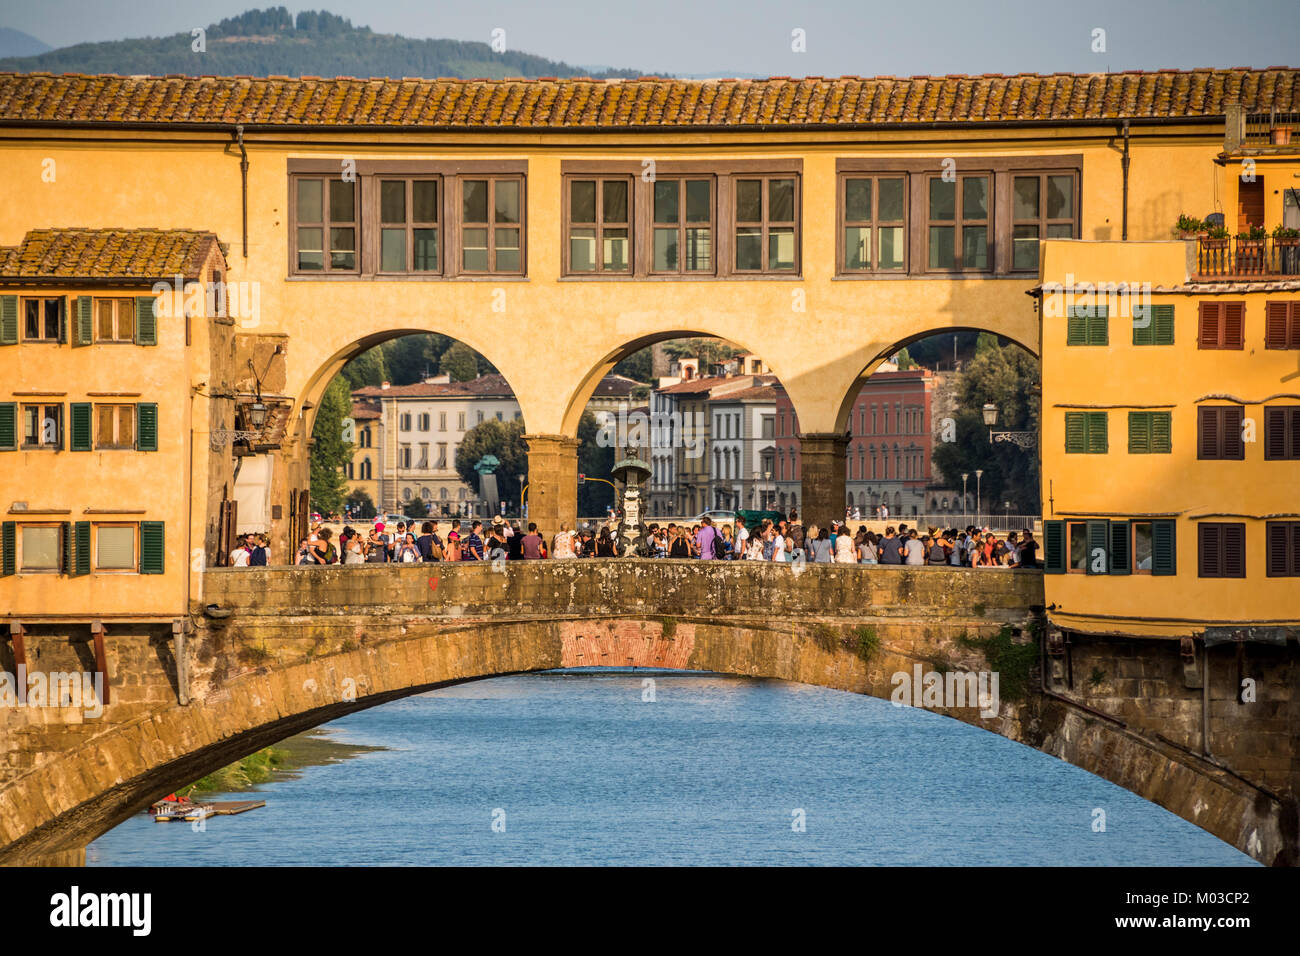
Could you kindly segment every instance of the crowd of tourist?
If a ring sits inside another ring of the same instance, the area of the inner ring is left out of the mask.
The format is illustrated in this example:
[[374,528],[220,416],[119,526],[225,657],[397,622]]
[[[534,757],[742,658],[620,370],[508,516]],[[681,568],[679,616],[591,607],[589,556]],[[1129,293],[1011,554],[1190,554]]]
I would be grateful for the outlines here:
[[[803,526],[795,511],[786,520],[765,519],[752,529],[741,516],[731,525],[717,525],[707,516],[696,524],[650,524],[647,529],[644,555],[654,558],[919,566],[928,565],[991,568],[1038,568],[1038,544],[1029,530],[998,535],[988,528],[913,528],[904,523],[887,526],[882,534],[835,519],[826,527]],[[299,544],[293,563],[300,565],[602,558],[618,556],[613,522],[571,530],[564,524],[550,539],[531,521],[524,530],[519,523],[495,516],[487,526],[481,520],[398,522],[391,528],[381,520],[362,532],[347,524],[336,538],[330,529],[317,524]],[[250,534],[230,556],[231,566],[266,565],[268,557],[266,536]]]

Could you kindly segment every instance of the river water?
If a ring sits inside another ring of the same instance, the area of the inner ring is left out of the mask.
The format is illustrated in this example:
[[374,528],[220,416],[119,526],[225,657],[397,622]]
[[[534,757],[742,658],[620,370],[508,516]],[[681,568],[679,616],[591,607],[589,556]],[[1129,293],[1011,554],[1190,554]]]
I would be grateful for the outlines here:
[[186,823],[156,824],[142,813],[90,844],[87,865],[488,865],[498,864],[1149,865],[1254,865],[1248,857],[1168,812],[1106,781],[1022,745],[937,715],[858,695],[779,681],[683,673],[597,670],[505,677],[447,688],[358,713],[325,726],[335,740],[387,747],[260,786],[267,807],[238,816],[214,818],[199,832]]

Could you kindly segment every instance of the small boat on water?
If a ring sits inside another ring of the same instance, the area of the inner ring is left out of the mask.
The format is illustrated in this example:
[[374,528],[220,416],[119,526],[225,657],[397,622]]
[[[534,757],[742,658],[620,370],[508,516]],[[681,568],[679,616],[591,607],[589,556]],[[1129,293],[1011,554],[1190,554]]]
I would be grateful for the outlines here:
[[193,801],[187,798],[172,799],[156,802],[147,811],[154,816],[155,822],[166,822],[177,820],[196,822],[204,820],[212,816],[234,815],[265,806],[265,801],[255,800],[233,801]]

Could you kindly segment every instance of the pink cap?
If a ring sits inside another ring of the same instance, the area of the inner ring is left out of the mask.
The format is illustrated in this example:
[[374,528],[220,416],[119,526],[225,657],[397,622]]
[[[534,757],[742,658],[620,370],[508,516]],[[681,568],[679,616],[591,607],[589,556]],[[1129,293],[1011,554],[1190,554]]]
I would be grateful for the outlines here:
[[385,528],[385,524],[382,522],[376,522],[375,527],[376,532],[383,532]]

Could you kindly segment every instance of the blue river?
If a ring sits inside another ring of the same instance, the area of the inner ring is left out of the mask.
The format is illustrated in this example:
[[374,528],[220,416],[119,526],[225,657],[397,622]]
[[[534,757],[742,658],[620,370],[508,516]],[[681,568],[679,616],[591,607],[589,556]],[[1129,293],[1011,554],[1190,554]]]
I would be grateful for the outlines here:
[[238,816],[212,818],[200,832],[186,823],[157,824],[141,813],[89,845],[87,865],[990,865],[1255,865],[1248,857],[1194,826],[1121,788],[1027,747],[941,716],[867,697],[791,683],[707,674],[592,670],[505,677],[451,687],[384,705],[325,725],[336,741],[387,747],[266,783],[257,794],[268,806]]

